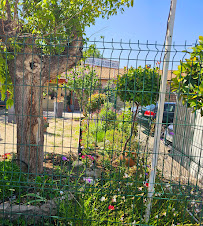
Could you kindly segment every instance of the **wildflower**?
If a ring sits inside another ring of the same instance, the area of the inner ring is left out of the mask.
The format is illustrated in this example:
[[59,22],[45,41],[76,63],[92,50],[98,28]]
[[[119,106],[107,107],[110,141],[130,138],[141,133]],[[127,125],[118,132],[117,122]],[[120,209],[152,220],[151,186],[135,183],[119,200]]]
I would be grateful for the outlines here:
[[145,173],[146,177],[148,174],[149,173]]
[[119,191],[120,191],[120,188],[116,189]]
[[125,172],[123,178],[128,178],[130,176],[127,174]]
[[87,157],[84,155],[83,154],[81,158],[84,159]]
[[138,190],[141,191],[142,191],[143,187],[138,187]]
[[62,191],[60,191],[60,195],[63,195],[64,192]]
[[142,177],[141,173],[139,177],[142,178]]
[[90,184],[94,184],[94,180],[91,178],[87,178],[83,177],[83,180],[89,183]]
[[158,215],[156,215],[155,218],[158,219]]
[[165,212],[161,214],[163,215],[161,216],[166,216],[166,212]]
[[125,196],[123,196],[122,199],[125,200]]
[[68,81],[68,79],[65,79],[66,84]]
[[132,223],[132,225],[136,225],[136,221],[134,220]]
[[115,209],[113,205],[109,205],[108,208],[110,210],[114,210]]
[[64,155],[62,158],[63,161],[67,161],[68,160]]
[[147,167],[150,167],[148,164]]
[[11,153],[4,153],[6,154],[2,155],[2,158],[5,159],[10,159],[11,157]]
[[194,199],[191,203],[193,206],[195,204],[195,200]]
[[175,211],[175,208],[173,208],[172,211]]
[[124,219],[122,216],[120,220],[123,221]]
[[147,187],[149,187],[149,183],[146,181],[144,181],[143,184]]
[[78,154],[81,155],[81,153]]
[[106,198],[104,196],[102,197],[101,197],[100,201],[103,201],[101,202],[105,201]]
[[196,209],[195,212],[198,213],[200,212],[200,209]]
[[112,201],[112,202],[116,202],[116,196],[113,196]]

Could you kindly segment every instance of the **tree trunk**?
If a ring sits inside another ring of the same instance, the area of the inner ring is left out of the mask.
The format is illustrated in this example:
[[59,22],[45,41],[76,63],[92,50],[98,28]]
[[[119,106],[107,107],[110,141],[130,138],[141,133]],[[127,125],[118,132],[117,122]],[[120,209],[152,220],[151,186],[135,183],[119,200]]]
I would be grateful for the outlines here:
[[43,152],[44,136],[44,125],[42,103],[42,94],[43,88],[37,86],[34,80],[32,85],[25,84],[21,85],[16,84],[15,91],[15,109],[17,125],[17,157],[19,161],[19,165],[21,166],[23,171],[31,172],[37,174],[42,173],[43,169],[43,162],[44,156]]
[[82,56],[81,52],[82,48],[82,39],[80,38],[69,44],[69,48],[66,49],[63,54],[50,56],[48,55],[43,55],[39,49],[35,48],[33,39],[29,40],[24,45],[24,50],[20,53],[15,53],[14,59],[8,61],[8,65],[9,73],[11,77],[14,89],[14,100],[17,128],[17,159],[19,164],[23,171],[35,174],[43,173],[43,162],[44,156],[43,152],[44,136],[44,126],[42,102],[43,98],[43,88],[46,82],[56,78],[56,76],[73,67]]
[[14,101],[16,118],[17,128],[17,156],[18,162],[22,170],[26,172],[37,174],[42,173],[43,169],[43,162],[44,156],[43,152],[44,134],[44,129],[43,110],[42,106],[43,92],[43,87],[45,83],[45,78],[41,77],[41,72],[42,70],[40,64],[41,59],[37,56],[25,56],[21,55],[16,57],[16,61],[11,64],[13,66],[17,66],[15,71],[13,67],[10,67],[9,69],[14,87]]

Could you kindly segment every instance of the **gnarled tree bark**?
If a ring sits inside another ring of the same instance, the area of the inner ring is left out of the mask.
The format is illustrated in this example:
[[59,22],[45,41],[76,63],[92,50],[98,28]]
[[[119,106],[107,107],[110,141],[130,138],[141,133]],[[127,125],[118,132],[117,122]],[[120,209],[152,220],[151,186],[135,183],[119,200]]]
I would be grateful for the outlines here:
[[[64,52],[60,55],[44,55],[41,49],[36,47],[34,37],[30,38],[27,38],[22,51],[17,53],[13,52],[14,59],[8,61],[8,67],[14,88],[14,102],[17,126],[17,155],[18,161],[23,171],[27,171],[30,173],[38,174],[43,172],[43,161],[44,157],[43,153],[44,137],[44,129],[42,101],[43,97],[43,87],[47,81],[55,79],[57,75],[62,73],[68,69],[72,68],[82,58],[82,37],[78,38],[74,37],[72,42],[67,44]],[[15,32],[12,25],[13,22],[0,20],[0,38],[9,51],[13,51],[13,49],[10,45],[6,36],[4,35],[13,35]]]

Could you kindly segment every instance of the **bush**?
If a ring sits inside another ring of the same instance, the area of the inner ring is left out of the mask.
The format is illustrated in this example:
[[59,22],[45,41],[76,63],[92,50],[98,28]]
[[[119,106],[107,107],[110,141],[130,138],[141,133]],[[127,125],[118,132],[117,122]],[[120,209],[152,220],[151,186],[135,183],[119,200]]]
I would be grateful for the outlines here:
[[101,106],[103,105],[106,100],[106,96],[105,94],[101,94],[95,93],[97,94],[93,94],[88,100],[88,103],[87,108],[89,111],[94,112],[97,110],[100,110]]

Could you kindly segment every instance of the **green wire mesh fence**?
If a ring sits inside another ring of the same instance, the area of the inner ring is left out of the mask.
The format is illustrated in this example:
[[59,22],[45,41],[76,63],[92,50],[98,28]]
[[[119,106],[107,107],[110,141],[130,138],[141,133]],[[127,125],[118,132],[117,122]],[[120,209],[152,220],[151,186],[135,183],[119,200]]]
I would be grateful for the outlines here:
[[[6,37],[1,38],[0,71],[1,92],[0,113],[0,219],[1,225],[202,225],[203,156],[202,158],[203,127],[202,106],[203,83],[202,56],[203,51],[202,40],[193,44],[172,45],[167,82],[161,137],[154,137],[157,113],[160,82],[161,80],[165,46],[157,43],[151,43],[96,40],[92,41],[85,41],[75,37],[65,40],[55,37],[51,39],[31,37]],[[150,216],[146,217],[146,208],[148,201],[149,178],[151,170],[154,139],[161,139],[158,157],[156,178]]]

